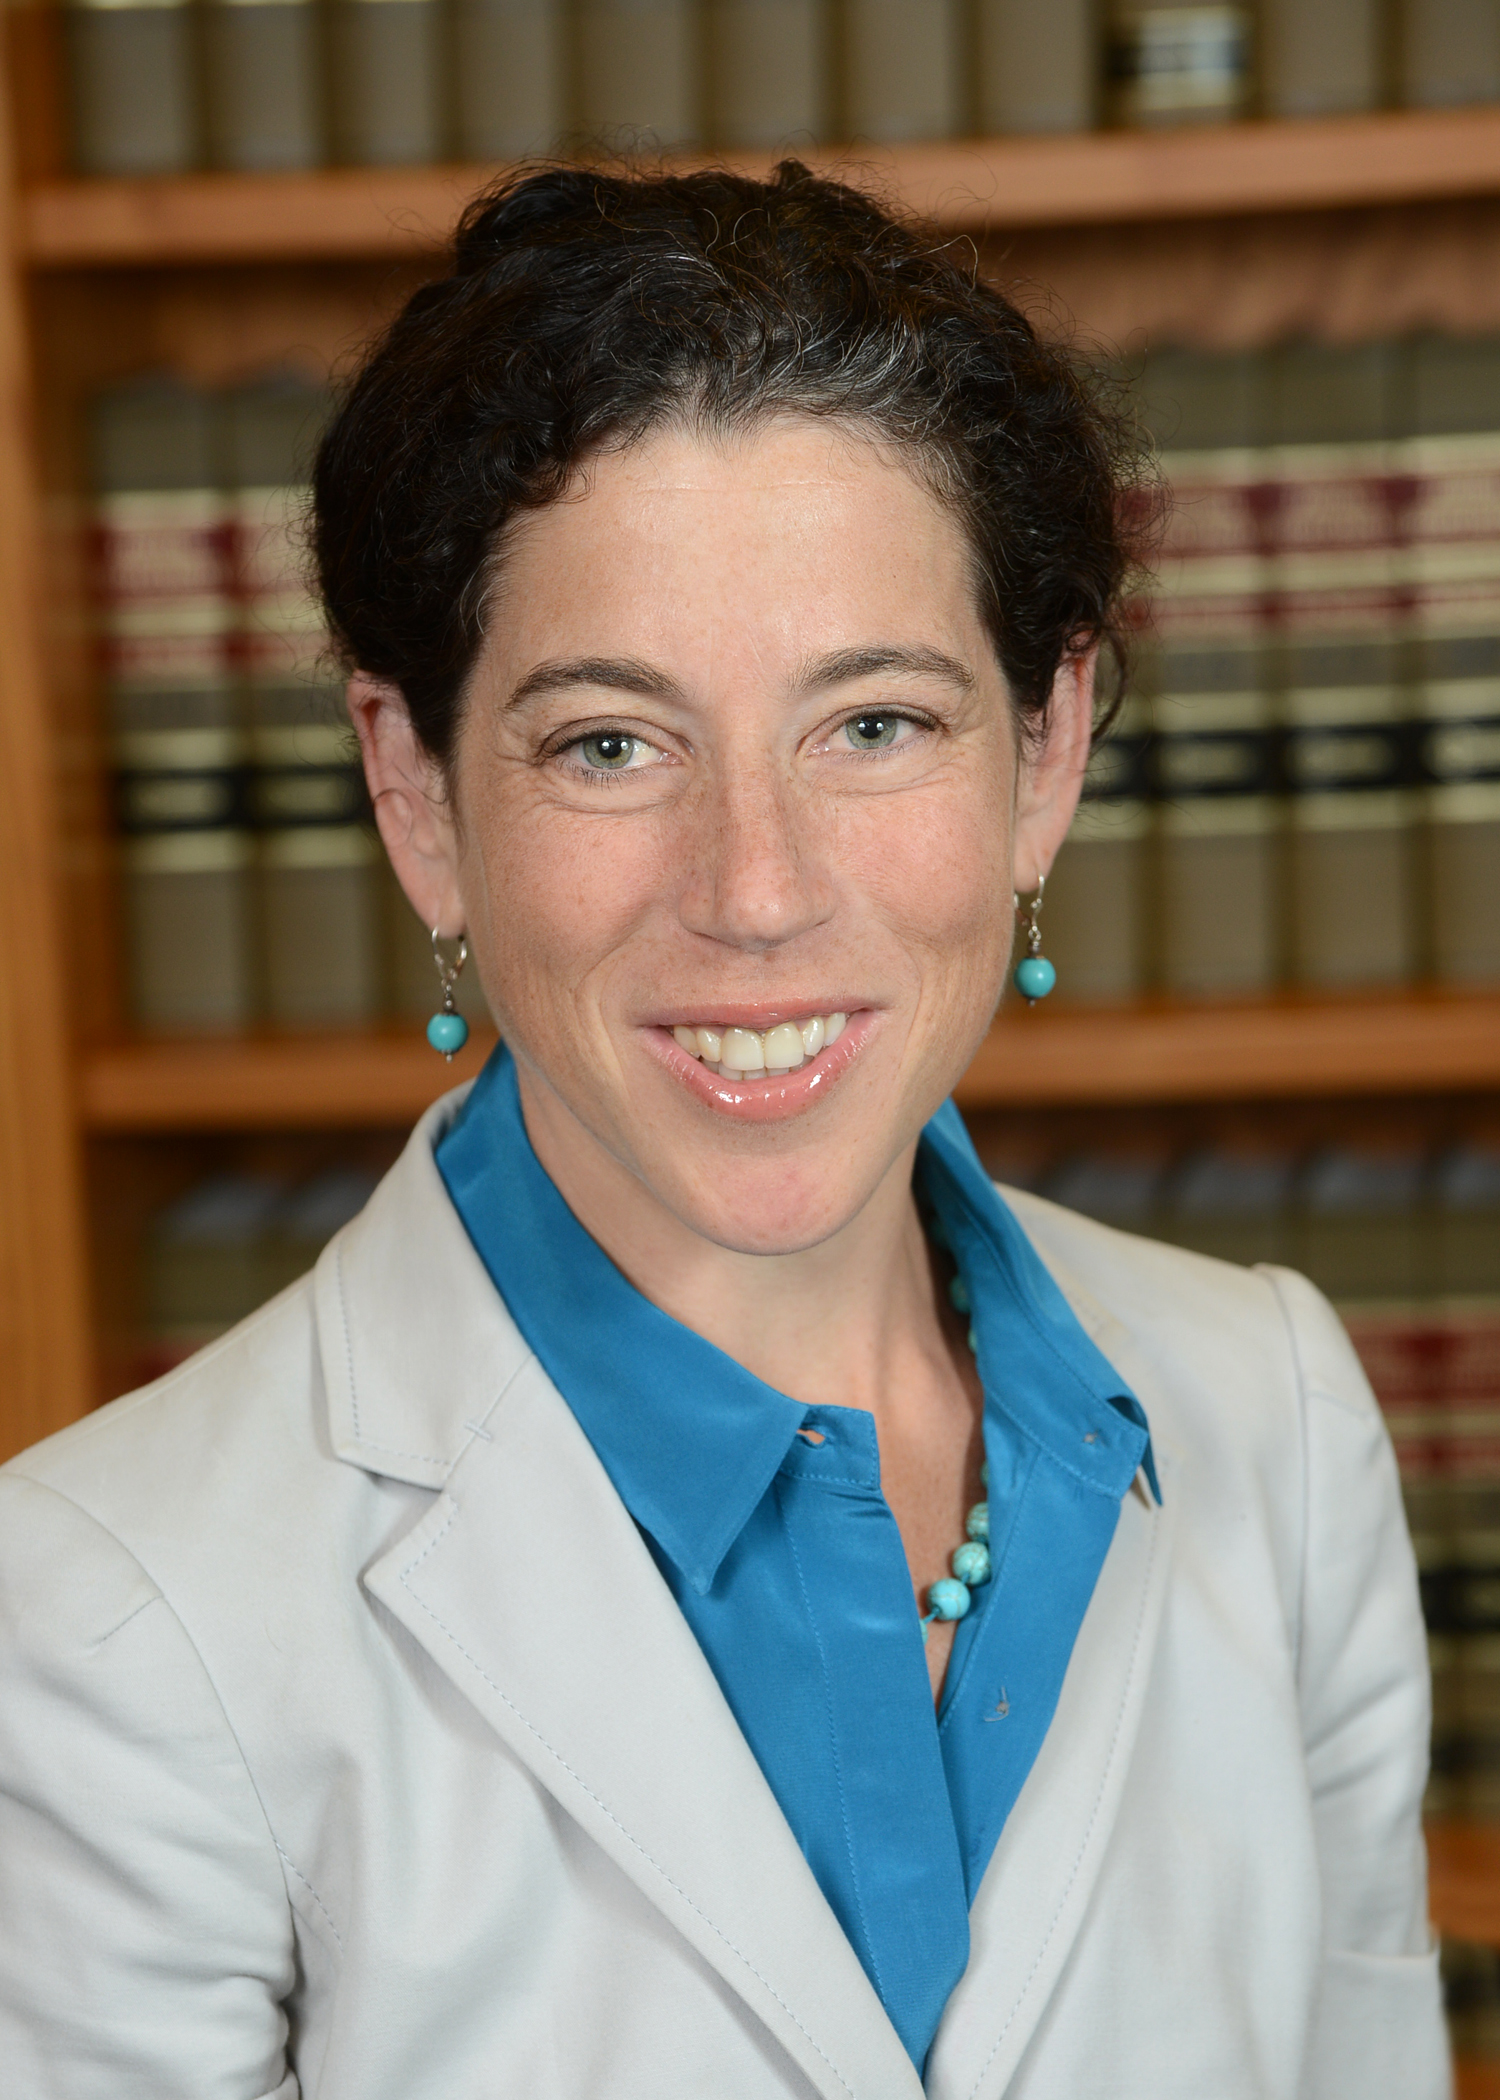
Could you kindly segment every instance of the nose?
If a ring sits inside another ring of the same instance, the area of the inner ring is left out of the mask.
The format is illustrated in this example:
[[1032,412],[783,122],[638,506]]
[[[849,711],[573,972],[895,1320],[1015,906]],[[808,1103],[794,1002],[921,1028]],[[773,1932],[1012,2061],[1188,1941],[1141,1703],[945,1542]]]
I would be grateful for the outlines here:
[[729,768],[703,795],[692,845],[692,860],[679,895],[679,915],[687,929],[744,952],[756,953],[780,947],[828,920],[833,908],[833,886],[826,856],[827,840],[813,810],[772,764]]

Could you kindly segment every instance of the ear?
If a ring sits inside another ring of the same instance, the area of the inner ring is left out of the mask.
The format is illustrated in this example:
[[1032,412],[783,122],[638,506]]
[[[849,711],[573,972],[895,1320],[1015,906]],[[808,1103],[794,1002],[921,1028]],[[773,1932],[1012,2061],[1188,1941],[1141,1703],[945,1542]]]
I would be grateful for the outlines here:
[[397,877],[424,926],[452,939],[467,929],[457,879],[459,841],[441,768],[420,743],[400,689],[389,682],[356,672],[347,689],[347,706],[359,740],[364,773],[378,830]]
[[1098,646],[1084,654],[1066,657],[1057,671],[1049,701],[1044,737],[1029,750],[1023,749],[1019,768],[1014,836],[1014,882],[1018,893],[1031,893],[1050,872],[1076,810],[1089,757],[1092,733],[1094,688]]

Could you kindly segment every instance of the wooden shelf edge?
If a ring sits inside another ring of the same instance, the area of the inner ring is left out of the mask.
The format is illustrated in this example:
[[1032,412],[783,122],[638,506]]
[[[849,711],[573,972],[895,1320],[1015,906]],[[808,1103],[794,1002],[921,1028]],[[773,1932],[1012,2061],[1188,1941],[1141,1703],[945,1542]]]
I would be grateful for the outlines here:
[[317,1128],[399,1127],[413,1122],[438,1095],[477,1073],[496,1038],[477,1032],[450,1064],[435,1055],[415,1026],[408,1031],[249,1038],[230,1041],[160,1040],[110,1046],[84,1057],[80,1077],[84,1129],[101,1134]]
[[[1117,132],[876,147],[853,146],[804,153],[811,165],[891,193],[957,231],[1175,218],[1383,204],[1500,192],[1500,106],[1464,110],[1390,112],[1327,120],[1261,121],[1158,132]],[[22,247],[29,262],[40,268],[422,256],[441,250],[461,203],[500,169],[475,165],[400,169],[336,169],[289,175],[199,174],[175,178],[52,181],[31,186],[22,200]],[[776,155],[715,155],[718,164],[764,175]],[[678,165],[702,165],[702,157],[679,157]]]
[[[1151,1005],[1127,1009],[1009,1011],[998,1021],[957,1091],[961,1105],[973,1109],[1460,1091],[1500,1087],[1500,991],[1481,993],[1215,1006]],[[84,1128],[96,1134],[233,1129],[396,1126],[411,1122],[442,1090],[476,1073],[494,1038],[477,1036],[450,1067],[436,1058],[414,1028],[400,1032],[210,1041],[145,1041],[99,1048],[84,1056],[79,1075]]]
[[1037,1009],[1007,1013],[993,1028],[956,1093],[963,1107],[1079,1105],[1462,1091],[1500,1086],[1500,991],[1468,994],[1425,993],[1330,1000],[1288,999],[1252,1004],[1153,1004],[1117,1009]]

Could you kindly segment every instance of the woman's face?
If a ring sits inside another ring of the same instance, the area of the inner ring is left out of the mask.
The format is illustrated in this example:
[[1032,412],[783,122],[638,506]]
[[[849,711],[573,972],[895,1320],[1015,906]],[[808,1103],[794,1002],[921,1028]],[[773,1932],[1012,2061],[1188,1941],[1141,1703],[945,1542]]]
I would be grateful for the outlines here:
[[[602,1150],[679,1219],[714,1242],[746,1252],[790,1252],[825,1239],[859,1212],[963,1072],[998,1003],[1012,942],[1012,884],[1033,885],[1065,828],[1085,747],[1064,722],[1039,765],[1021,768],[1007,687],[978,615],[967,547],[956,523],[899,463],[840,427],[788,418],[724,440],[670,431],[594,462],[571,495],[524,519],[508,545],[455,756],[453,811],[415,875],[397,852],[397,866],[428,922],[465,926],[490,1005],[519,1065],[532,1135],[569,1184]],[[1059,683],[1060,715],[1087,723],[1086,674],[1075,668]]]

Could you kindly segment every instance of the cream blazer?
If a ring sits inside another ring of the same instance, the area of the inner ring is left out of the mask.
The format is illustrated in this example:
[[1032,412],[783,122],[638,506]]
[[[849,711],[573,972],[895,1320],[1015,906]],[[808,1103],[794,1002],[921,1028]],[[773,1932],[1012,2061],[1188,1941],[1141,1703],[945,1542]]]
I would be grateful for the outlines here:
[[[16,2100],[912,2100],[923,2090],[640,1537],[566,1405],[519,1337],[446,1196],[431,1151],[458,1095],[433,1109],[365,1211],[329,1245],[312,1274],[184,1368],[28,1452],[0,1472],[0,2086]],[[1120,1234],[1023,1195],[1008,1197],[1078,1315],[1148,1409],[1164,1500],[1129,1493],[1046,1740],[976,1896],[970,1962],[939,2027],[924,2090],[940,2100],[1433,2100],[1449,2092],[1419,1819],[1429,1725],[1423,1632],[1390,1444],[1351,1349],[1322,1299],[1294,1274],[1241,1270]]]

